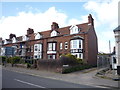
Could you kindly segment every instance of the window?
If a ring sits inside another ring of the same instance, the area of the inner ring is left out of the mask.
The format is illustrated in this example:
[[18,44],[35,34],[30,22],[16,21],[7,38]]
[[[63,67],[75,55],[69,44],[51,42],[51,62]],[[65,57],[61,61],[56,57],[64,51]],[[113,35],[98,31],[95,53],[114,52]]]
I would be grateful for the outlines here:
[[33,57],[35,58],[36,59],[37,59],[37,55]]
[[51,51],[52,51],[52,43],[48,43],[48,50]]
[[81,40],[79,40],[79,48],[83,48],[81,46]]
[[36,45],[34,50],[37,51],[37,45]]
[[116,64],[116,59],[117,58],[113,57],[113,63]]
[[83,53],[79,53],[79,58],[82,59],[83,59]]
[[51,33],[51,37],[57,36],[57,33],[54,29]]
[[48,51],[55,51],[56,49],[56,43],[48,43]]
[[31,46],[31,52],[33,52],[33,46]]
[[42,52],[42,44],[38,44],[38,51],[41,52]]
[[62,43],[60,43],[60,49],[62,49]]
[[74,40],[71,40],[71,49],[81,49],[82,47],[82,40],[78,39]]
[[68,42],[65,42],[65,49],[68,49]]
[[12,43],[15,43],[16,42],[16,38],[14,36],[12,39]]
[[35,39],[39,39],[43,37],[38,33],[37,34],[35,37]]
[[28,37],[26,35],[22,37],[23,41],[29,40],[28,39]]
[[56,55],[48,55],[48,59],[56,59]]
[[55,43],[51,43],[53,44],[53,51],[55,51],[56,50]]
[[70,28],[70,34],[77,34],[79,31],[78,27],[76,25],[72,25]]

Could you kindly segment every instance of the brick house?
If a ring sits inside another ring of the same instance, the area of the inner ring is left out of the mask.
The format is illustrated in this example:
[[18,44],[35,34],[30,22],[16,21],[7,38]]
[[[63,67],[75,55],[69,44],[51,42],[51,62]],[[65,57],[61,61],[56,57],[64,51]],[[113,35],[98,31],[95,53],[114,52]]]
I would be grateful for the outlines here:
[[89,14],[88,18],[88,22],[76,25],[73,25],[65,27],[59,28],[59,25],[55,22],[52,23],[51,28],[50,30],[36,33],[34,33],[34,30],[28,27],[27,34],[23,36],[17,37],[13,34],[14,35],[9,36],[9,42],[5,43],[3,47],[12,46],[16,47],[16,55],[20,56],[24,58],[31,59],[31,58],[38,59],[59,59],[62,54],[65,54],[70,53],[74,55],[78,58],[84,59],[87,63],[92,65],[96,65],[97,60],[98,48],[97,41],[97,37],[94,28],[94,19],[93,19],[91,14]]

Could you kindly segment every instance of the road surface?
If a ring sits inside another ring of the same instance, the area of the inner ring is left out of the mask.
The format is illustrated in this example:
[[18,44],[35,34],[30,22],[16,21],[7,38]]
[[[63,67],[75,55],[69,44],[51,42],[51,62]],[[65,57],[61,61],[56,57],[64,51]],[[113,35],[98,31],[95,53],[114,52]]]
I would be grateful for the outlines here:
[[[2,73],[2,88],[45,88],[43,89],[52,88],[95,88],[90,86],[84,85],[76,84],[63,81],[50,79],[41,77],[34,76],[26,74],[24,74],[16,72],[5,70],[3,68]],[[101,89],[103,90],[103,88]]]

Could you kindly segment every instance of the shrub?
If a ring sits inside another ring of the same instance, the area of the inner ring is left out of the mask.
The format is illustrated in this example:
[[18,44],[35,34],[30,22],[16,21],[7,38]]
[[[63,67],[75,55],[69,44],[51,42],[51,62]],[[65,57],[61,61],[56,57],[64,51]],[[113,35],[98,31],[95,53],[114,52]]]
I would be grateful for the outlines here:
[[2,62],[6,61],[6,58],[8,57],[4,56],[0,56],[0,57],[2,60]]
[[69,54],[65,55],[62,55],[60,59],[62,64],[77,65],[75,64],[84,64],[84,63],[83,59],[77,58],[75,55]]
[[12,63],[12,57],[8,57],[7,59],[7,63]]
[[19,63],[19,62],[21,58],[17,56],[13,57],[11,57],[11,62],[12,64]]
[[79,58],[77,58],[77,62],[80,64],[84,64],[84,63],[83,59]]
[[74,60],[78,59],[75,57],[77,56],[75,56],[71,54],[66,54],[68,55],[64,55]]
[[60,65],[70,65],[70,66],[78,64],[78,63],[75,59],[65,56],[61,56],[60,61]]
[[24,59],[20,59],[19,63],[21,64],[25,64],[25,60]]
[[30,68],[31,66],[31,64],[29,63],[27,63],[27,68]]
[[91,68],[91,66],[86,64],[85,65],[81,65],[73,66],[68,68],[64,68],[62,72],[63,74],[73,72],[86,69]]

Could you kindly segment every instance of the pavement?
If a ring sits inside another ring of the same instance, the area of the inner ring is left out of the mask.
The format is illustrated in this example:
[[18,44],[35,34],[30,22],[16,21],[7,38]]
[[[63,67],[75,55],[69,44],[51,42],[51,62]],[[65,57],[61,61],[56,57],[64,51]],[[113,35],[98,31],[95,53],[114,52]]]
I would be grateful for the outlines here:
[[[96,68],[89,69],[81,71],[79,71],[67,74],[62,74],[48,71],[42,70],[33,69],[16,67],[12,67],[8,65],[9,66],[3,67],[3,69],[10,70],[16,72],[23,73],[36,76],[47,78],[59,80],[70,82],[78,84],[86,85],[91,86],[93,86],[97,88],[97,87],[100,88],[98,87],[103,88],[107,88],[118,89],[118,88],[120,85],[118,85],[120,81],[115,81],[109,78],[101,78],[97,76],[96,77],[96,73],[100,71],[100,68],[99,70]],[[109,76],[111,74],[105,74]]]

